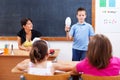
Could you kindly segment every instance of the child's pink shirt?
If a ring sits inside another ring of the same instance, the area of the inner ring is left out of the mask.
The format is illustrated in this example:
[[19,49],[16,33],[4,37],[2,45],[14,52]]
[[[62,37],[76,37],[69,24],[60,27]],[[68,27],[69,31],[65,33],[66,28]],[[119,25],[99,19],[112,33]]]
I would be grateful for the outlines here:
[[106,68],[98,70],[98,69],[94,67],[89,63],[87,58],[86,58],[78,63],[76,66],[77,73],[78,72],[80,72],[81,74],[81,72],[85,74],[87,74],[99,76],[112,76],[119,75],[120,71],[120,58],[114,57],[113,57],[110,59],[110,63]]

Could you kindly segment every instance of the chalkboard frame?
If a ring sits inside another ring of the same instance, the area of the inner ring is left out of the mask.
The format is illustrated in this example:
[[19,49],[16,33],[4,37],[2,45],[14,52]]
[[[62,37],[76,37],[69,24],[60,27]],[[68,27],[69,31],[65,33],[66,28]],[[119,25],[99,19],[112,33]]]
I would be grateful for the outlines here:
[[[66,37],[43,37],[41,38],[49,41],[68,41]],[[94,31],[95,29],[95,0],[92,0],[92,16],[91,14],[92,18],[92,24]],[[7,40],[12,41],[13,40],[17,40],[17,37],[15,36],[0,36],[0,40]]]

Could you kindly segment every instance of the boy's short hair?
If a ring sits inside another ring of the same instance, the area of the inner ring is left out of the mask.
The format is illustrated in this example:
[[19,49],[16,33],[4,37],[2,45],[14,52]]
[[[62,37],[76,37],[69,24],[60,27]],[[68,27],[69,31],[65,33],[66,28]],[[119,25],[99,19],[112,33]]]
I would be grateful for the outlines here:
[[77,14],[78,12],[79,11],[85,11],[86,13],[86,9],[82,7],[79,7],[77,10]]

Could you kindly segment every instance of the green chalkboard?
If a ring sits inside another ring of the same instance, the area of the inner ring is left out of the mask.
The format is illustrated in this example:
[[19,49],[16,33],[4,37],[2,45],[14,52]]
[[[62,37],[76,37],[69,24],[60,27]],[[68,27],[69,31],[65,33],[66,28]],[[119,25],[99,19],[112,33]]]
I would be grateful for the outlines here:
[[66,17],[70,16],[72,20],[72,24],[73,24],[77,22],[76,17],[76,12],[77,8],[82,7],[84,7],[87,11],[87,17],[86,21],[90,23],[91,23],[91,10],[92,0],[0,0],[0,36],[16,36],[16,33],[21,29],[20,22],[21,18],[26,17],[28,17],[32,19],[33,20],[34,28],[34,29],[39,31],[44,35],[42,36],[57,37],[61,37],[65,36],[64,25],[65,27],[65,21]]

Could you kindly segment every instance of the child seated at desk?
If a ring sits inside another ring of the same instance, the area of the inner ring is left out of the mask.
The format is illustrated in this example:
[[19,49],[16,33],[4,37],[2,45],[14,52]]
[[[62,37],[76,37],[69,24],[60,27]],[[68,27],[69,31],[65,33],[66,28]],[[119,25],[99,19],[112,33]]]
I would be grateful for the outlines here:
[[72,65],[67,65],[67,64],[63,66],[63,64],[55,63],[50,62],[52,61],[47,61],[47,60],[49,56],[48,48],[47,43],[43,40],[38,40],[33,43],[32,48],[30,52],[30,59],[27,59],[17,64],[12,70],[12,72],[22,71],[23,72],[28,72],[29,74],[44,75],[53,75],[55,71],[55,70],[66,71],[71,71],[73,67]]
[[81,61],[74,67],[73,72],[76,73],[80,73],[92,75],[97,76],[113,76],[120,75],[120,58],[119,58],[112,56],[112,45],[109,39],[105,36],[101,34],[95,34],[97,35],[93,36],[89,43],[88,48],[88,49],[87,53],[86,58]]

